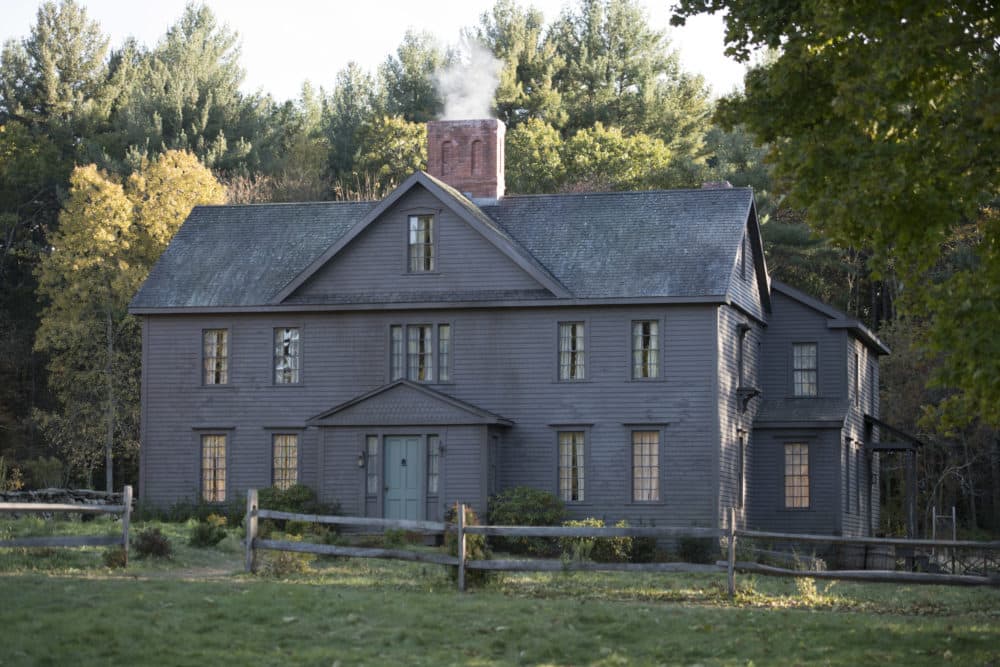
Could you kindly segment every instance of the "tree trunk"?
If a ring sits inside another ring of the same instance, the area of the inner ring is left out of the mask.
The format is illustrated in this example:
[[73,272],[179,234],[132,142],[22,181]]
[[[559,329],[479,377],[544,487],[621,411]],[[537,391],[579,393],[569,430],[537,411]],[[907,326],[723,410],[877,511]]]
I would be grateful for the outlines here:
[[113,463],[114,411],[113,354],[114,350],[113,339],[113,319],[110,307],[106,312],[107,342],[106,376],[107,390],[107,431],[105,448],[106,490],[109,494],[113,492]]

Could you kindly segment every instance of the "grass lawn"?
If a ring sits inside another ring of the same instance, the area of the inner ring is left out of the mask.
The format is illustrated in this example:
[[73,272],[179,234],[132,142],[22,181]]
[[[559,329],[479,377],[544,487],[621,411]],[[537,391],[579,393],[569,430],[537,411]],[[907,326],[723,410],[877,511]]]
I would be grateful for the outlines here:
[[739,576],[741,591],[735,603],[725,596],[724,575],[641,575],[621,573],[509,574],[465,595],[458,594],[444,567],[354,559],[320,559],[307,572],[284,579],[242,575],[239,542],[231,536],[214,549],[196,549],[182,545],[186,526],[166,525],[176,551],[173,561],[135,560],[126,572],[103,568],[99,550],[45,550],[42,554],[0,549],[0,665],[127,664],[186,665],[624,665],[628,664],[775,665],[819,664],[976,665],[1000,664],[1000,590],[817,582]]

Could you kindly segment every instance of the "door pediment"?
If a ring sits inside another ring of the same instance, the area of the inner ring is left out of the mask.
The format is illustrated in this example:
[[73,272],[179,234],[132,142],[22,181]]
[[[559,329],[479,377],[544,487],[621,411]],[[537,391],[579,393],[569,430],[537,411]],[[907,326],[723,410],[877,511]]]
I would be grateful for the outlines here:
[[356,397],[308,420],[307,424],[311,426],[384,426],[488,424],[508,426],[514,423],[496,414],[428,387],[406,380],[399,380]]

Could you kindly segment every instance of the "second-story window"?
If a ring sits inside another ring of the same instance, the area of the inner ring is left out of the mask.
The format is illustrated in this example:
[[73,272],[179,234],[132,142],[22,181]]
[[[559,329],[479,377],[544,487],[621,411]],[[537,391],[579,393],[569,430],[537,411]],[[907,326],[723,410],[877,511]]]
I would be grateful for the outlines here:
[[300,336],[298,328],[276,328],[274,332],[274,384],[297,384],[300,380]]
[[656,320],[633,321],[632,328],[632,363],[633,367],[632,374],[633,379],[657,378],[659,374],[659,345],[658,324]]
[[818,359],[816,343],[795,343],[793,347],[793,394],[797,397],[815,397],[818,393]]
[[433,358],[432,327],[428,325],[412,325],[407,327],[408,339],[408,347],[407,351],[408,361],[408,378],[413,381],[426,382],[434,381]]
[[414,215],[409,217],[408,228],[408,271],[413,272],[430,272],[435,270],[434,235],[434,217],[430,215]]
[[400,380],[404,377],[405,359],[405,351],[403,333],[403,327],[399,325],[394,325],[390,327],[390,381]]
[[228,329],[210,329],[203,332],[203,384],[208,385],[224,385],[228,383]]
[[565,381],[585,379],[585,327],[583,322],[565,322],[559,324],[559,379]]

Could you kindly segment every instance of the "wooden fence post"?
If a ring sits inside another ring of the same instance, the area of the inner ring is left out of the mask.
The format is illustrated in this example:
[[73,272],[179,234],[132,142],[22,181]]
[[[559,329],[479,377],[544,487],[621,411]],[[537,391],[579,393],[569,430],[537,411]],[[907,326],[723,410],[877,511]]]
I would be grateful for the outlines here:
[[465,505],[456,502],[457,512],[457,544],[458,566],[458,588],[460,592],[465,592],[465,569],[466,551],[465,522]]
[[123,491],[122,535],[122,544],[124,551],[124,559],[126,568],[128,564],[129,544],[129,533],[133,495],[133,487],[130,485],[125,485]]
[[256,564],[255,562],[254,543],[258,535],[258,493],[257,489],[248,489],[247,493],[246,514],[245,521],[246,537],[245,541],[246,547],[246,552],[245,571],[254,573]]
[[736,519],[735,508],[731,507],[729,514],[728,541],[728,591],[730,598],[735,597],[736,590],[735,585],[735,565],[736,551],[735,547],[736,541]]

